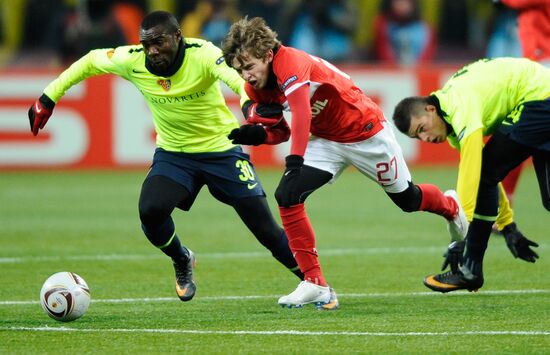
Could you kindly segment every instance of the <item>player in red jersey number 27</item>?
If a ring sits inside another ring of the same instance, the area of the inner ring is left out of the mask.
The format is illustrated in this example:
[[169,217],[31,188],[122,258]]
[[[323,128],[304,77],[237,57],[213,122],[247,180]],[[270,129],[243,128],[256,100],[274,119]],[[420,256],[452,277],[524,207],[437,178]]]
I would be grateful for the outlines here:
[[[384,117],[382,110],[354,84],[349,76],[325,60],[281,44],[274,33],[261,18],[245,18],[233,24],[222,44],[222,49],[227,63],[238,71],[246,82],[247,95],[256,103],[278,103],[289,109],[292,115],[290,134],[291,144],[290,153],[286,158],[286,167],[275,194],[284,228],[287,234],[290,247],[305,278],[292,293],[279,299],[279,305],[286,307],[300,307],[305,304],[315,304],[323,308],[335,308],[330,296],[330,289],[323,275],[318,258],[314,233],[304,206],[305,200],[311,193],[327,183],[335,180],[346,167],[353,165],[365,176],[379,184],[396,205],[406,212],[427,211],[443,216],[449,223],[453,242],[460,243],[469,228],[454,190],[444,194],[436,186],[428,184],[415,185],[389,123]],[[260,144],[256,130],[250,130],[247,124],[231,133],[231,139],[236,137],[244,144]],[[272,144],[280,143],[272,138],[272,127],[264,125],[265,143]],[[456,254],[452,248],[447,257],[450,262]],[[275,127],[280,129],[281,125],[276,123]],[[253,137],[247,137],[253,131]],[[285,138],[289,136],[278,134]]]

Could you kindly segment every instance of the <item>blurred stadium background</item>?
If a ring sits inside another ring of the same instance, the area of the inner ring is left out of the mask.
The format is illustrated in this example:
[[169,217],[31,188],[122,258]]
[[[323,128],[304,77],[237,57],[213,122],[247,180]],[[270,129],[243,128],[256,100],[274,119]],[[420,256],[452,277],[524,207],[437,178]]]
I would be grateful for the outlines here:
[[[332,285],[338,290],[342,307],[336,313],[279,309],[275,299],[295,288],[296,278],[283,270],[254,239],[230,209],[203,191],[190,213],[173,213],[179,234],[198,256],[197,281],[199,290],[193,302],[182,304],[174,296],[172,267],[166,258],[149,244],[140,229],[137,207],[140,186],[153,154],[155,137],[150,113],[139,92],[129,83],[115,76],[94,77],[72,88],[57,106],[45,130],[32,137],[26,112],[48,83],[68,65],[91,49],[138,42],[138,27],[144,13],[163,9],[177,14],[185,36],[206,38],[218,44],[233,21],[243,15],[264,17],[284,42],[330,60],[352,76],[357,85],[378,102],[389,119],[397,102],[405,96],[430,94],[462,65],[486,56],[519,56],[515,14],[489,0],[163,0],[112,1],[94,0],[0,0],[0,266],[0,353],[54,353],[74,351],[108,353],[170,353],[187,351],[199,353],[459,353],[548,353],[550,331],[548,225],[548,214],[541,206],[533,171],[524,172],[515,201],[517,221],[526,235],[541,244],[536,265],[513,259],[501,237],[491,238],[486,260],[486,285],[478,294],[457,293],[445,296],[428,291],[422,284],[422,276],[439,270],[448,238],[443,220],[427,214],[402,214],[376,185],[357,173],[344,174],[336,184],[324,188],[308,200],[308,209],[317,234],[321,260]],[[92,289],[92,306],[83,318],[66,326],[49,319],[38,306],[39,287],[50,274],[67,269],[83,276]],[[457,153],[449,148],[420,143],[397,134],[416,182],[432,182],[445,189],[455,186]],[[289,148],[284,144],[274,147],[253,147],[251,153],[273,208],[273,191],[280,177],[280,165]],[[236,117],[242,119],[237,97],[226,89],[226,99]],[[400,10],[388,13],[393,2]]]
[[[139,23],[144,13],[160,9],[171,11],[180,18],[184,35],[190,37],[203,37],[219,44],[231,23],[243,15],[264,17],[277,32],[284,43],[298,47],[336,63],[353,77],[358,86],[378,102],[389,118],[395,104],[404,96],[428,94],[446,80],[449,74],[466,63],[485,56],[502,55],[519,55],[513,15],[488,1],[450,0],[329,0],[310,1],[288,0],[156,0],[116,1],[94,0],[0,0],[0,169],[25,168],[110,168],[144,166],[149,163],[154,145],[154,133],[148,109],[140,95],[130,84],[119,78],[108,76],[91,79],[70,90],[57,106],[49,127],[36,138],[28,134],[26,111],[47,84],[64,68],[91,49],[137,43]],[[443,150],[409,140],[398,134],[407,159],[414,164],[448,164],[456,161],[457,155],[449,149]],[[263,147],[252,151],[253,160],[259,166],[278,164],[289,148],[283,145],[275,148]],[[227,92],[227,99],[236,116],[241,117],[238,102],[231,92]]]

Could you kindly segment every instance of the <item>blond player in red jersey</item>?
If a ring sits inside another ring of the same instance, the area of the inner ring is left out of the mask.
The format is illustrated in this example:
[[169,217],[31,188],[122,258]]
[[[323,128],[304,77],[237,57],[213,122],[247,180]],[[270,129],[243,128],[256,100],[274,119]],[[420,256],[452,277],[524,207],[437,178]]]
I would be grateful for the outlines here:
[[[287,234],[290,247],[305,278],[292,293],[279,299],[278,304],[287,307],[300,307],[305,304],[312,304],[325,309],[333,309],[339,305],[323,276],[316,249],[315,236],[304,207],[305,200],[315,190],[336,179],[347,166],[353,165],[363,174],[380,185],[396,205],[406,212],[427,211],[441,215],[447,219],[453,241],[460,242],[466,233],[468,225],[455,192],[442,193],[436,186],[427,184],[413,185],[411,176],[391,127],[380,108],[356,86],[348,75],[326,61],[296,49],[284,46],[278,41],[276,35],[261,18],[245,18],[233,24],[222,44],[222,48],[227,64],[236,69],[245,80],[247,93],[252,101],[259,103],[279,103],[292,113],[290,154],[286,158],[286,168],[275,194],[284,228]],[[236,143],[257,145],[262,143],[275,144],[289,137],[279,132],[287,125],[281,121],[271,125],[244,125],[232,132],[229,137]],[[446,261],[450,262],[454,254],[450,252]]]

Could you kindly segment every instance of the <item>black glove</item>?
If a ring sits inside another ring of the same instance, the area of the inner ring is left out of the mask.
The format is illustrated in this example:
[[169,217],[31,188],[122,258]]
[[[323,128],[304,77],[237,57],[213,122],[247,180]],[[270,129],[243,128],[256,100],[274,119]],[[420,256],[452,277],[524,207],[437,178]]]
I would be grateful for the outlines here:
[[31,130],[34,136],[38,135],[39,129],[43,129],[49,118],[52,115],[55,104],[46,94],[42,94],[40,98],[29,108],[28,115]]
[[529,247],[538,247],[539,245],[535,242],[528,239],[517,229],[517,225],[514,222],[503,228],[502,233],[506,241],[508,247],[515,258],[519,258],[524,260],[530,262],[534,263],[539,257],[537,253]]
[[243,125],[238,128],[233,129],[228,136],[228,137],[232,142],[234,144],[255,145],[259,145],[264,143],[267,137],[267,134],[264,128],[260,125]]
[[303,165],[304,160],[302,156],[296,155],[290,155],[285,158],[285,170],[277,188],[275,194],[276,199],[280,207],[288,207],[300,203],[297,191],[299,179]]
[[246,120],[252,119],[265,118],[272,118],[276,117],[278,118],[282,115],[283,111],[283,106],[279,104],[275,103],[264,104],[260,103],[256,103],[251,100],[247,100],[242,107],[242,111],[244,116]]
[[460,264],[461,266],[463,261],[463,256],[465,245],[465,241],[452,241],[449,245],[447,250],[444,255],[445,259],[441,269],[443,271],[449,266],[450,266],[452,273],[458,273]]

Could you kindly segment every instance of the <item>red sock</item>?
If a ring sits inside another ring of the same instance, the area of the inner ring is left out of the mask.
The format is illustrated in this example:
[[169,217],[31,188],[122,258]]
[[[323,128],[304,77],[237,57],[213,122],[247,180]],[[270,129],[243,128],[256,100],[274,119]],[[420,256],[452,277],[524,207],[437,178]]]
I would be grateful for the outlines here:
[[458,206],[455,200],[449,197],[445,196],[437,186],[430,184],[421,184],[417,185],[421,190],[422,194],[422,200],[420,205],[419,210],[431,212],[440,215],[444,217],[448,220],[452,220],[457,214]]
[[317,252],[315,245],[315,236],[308,217],[305,211],[304,203],[289,207],[290,208],[279,207],[280,214],[285,232],[286,232],[290,248],[301,270],[304,274],[304,280],[323,286],[328,286],[322,274]]

